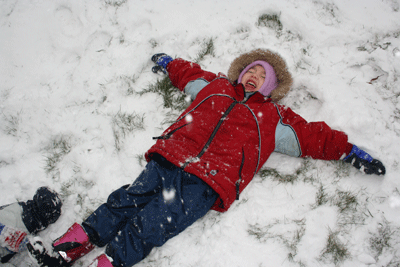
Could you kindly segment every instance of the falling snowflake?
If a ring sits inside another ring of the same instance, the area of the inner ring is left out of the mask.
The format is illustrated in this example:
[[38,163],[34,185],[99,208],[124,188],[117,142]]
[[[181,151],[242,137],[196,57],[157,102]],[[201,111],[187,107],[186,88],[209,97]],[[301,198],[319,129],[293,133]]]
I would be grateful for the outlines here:
[[172,202],[170,201],[174,200],[176,194],[176,190],[174,189],[169,190],[165,189],[163,191],[163,197],[166,203],[167,202]]
[[188,114],[185,118],[186,122],[189,123],[193,121],[193,118],[191,114]]

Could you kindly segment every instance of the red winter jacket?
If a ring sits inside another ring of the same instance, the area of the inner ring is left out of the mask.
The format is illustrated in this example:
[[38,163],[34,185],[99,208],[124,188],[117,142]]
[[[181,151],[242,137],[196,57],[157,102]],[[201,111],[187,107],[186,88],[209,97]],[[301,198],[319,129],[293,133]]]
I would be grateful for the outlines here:
[[176,59],[169,64],[167,68],[172,84],[182,91],[198,87],[202,88],[192,103],[181,115],[174,124],[168,128],[146,154],[148,162],[156,152],[175,165],[200,178],[209,185],[219,194],[219,198],[214,205],[213,209],[220,211],[226,211],[274,151],[283,153],[293,156],[327,160],[338,160],[342,155],[350,152],[352,145],[348,143],[346,135],[342,132],[333,130],[323,122],[314,122],[308,123],[289,108],[272,103],[270,99],[265,97],[258,92],[246,99],[244,89],[241,84],[231,84],[228,79],[203,70],[196,64],[180,59]]

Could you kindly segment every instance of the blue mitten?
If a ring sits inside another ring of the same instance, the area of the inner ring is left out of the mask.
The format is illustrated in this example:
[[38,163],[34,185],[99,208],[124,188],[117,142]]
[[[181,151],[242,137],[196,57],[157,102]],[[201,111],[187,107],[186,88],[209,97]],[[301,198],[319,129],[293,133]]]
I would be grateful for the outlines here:
[[153,72],[156,73],[159,71],[161,71],[165,74],[167,73],[166,69],[168,64],[172,61],[173,61],[173,58],[169,56],[164,53],[160,53],[153,55],[151,59],[156,65],[152,69]]
[[352,149],[349,155],[344,158],[343,160],[366,174],[371,174],[384,175],[386,171],[384,166],[382,162],[371,157],[369,154],[362,150],[357,147],[358,146],[353,145]]

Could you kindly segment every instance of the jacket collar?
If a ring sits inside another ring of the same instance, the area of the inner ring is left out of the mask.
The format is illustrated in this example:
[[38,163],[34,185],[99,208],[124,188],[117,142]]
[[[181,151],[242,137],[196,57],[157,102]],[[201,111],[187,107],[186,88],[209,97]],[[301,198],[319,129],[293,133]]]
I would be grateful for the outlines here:
[[[270,102],[272,101],[271,98],[265,96],[258,92],[256,92],[250,96],[249,97],[245,102],[251,101],[252,102]],[[244,84],[239,84],[236,82],[235,81],[234,85],[237,96],[237,100],[239,101],[243,101],[244,100],[246,95],[245,93],[245,89],[243,85]]]

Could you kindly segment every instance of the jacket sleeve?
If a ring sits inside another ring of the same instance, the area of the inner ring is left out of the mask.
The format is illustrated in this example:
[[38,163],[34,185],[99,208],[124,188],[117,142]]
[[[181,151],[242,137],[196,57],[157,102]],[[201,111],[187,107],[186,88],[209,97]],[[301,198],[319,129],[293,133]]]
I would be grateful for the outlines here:
[[211,72],[205,71],[201,69],[200,65],[178,58],[169,63],[167,67],[168,74],[171,81],[173,85],[179,89],[180,91],[184,92],[190,87],[194,88],[193,83],[197,83],[197,87],[203,87],[213,80],[218,76]]
[[292,143],[297,142],[299,152],[297,156],[306,157],[310,157],[315,159],[330,160],[339,160],[344,156],[349,154],[353,145],[349,143],[347,135],[343,132],[331,129],[325,122],[308,122],[289,108],[277,105],[276,107],[281,118],[277,128],[276,137],[276,147],[279,146],[279,142],[287,142],[288,138],[283,136],[292,136]]

